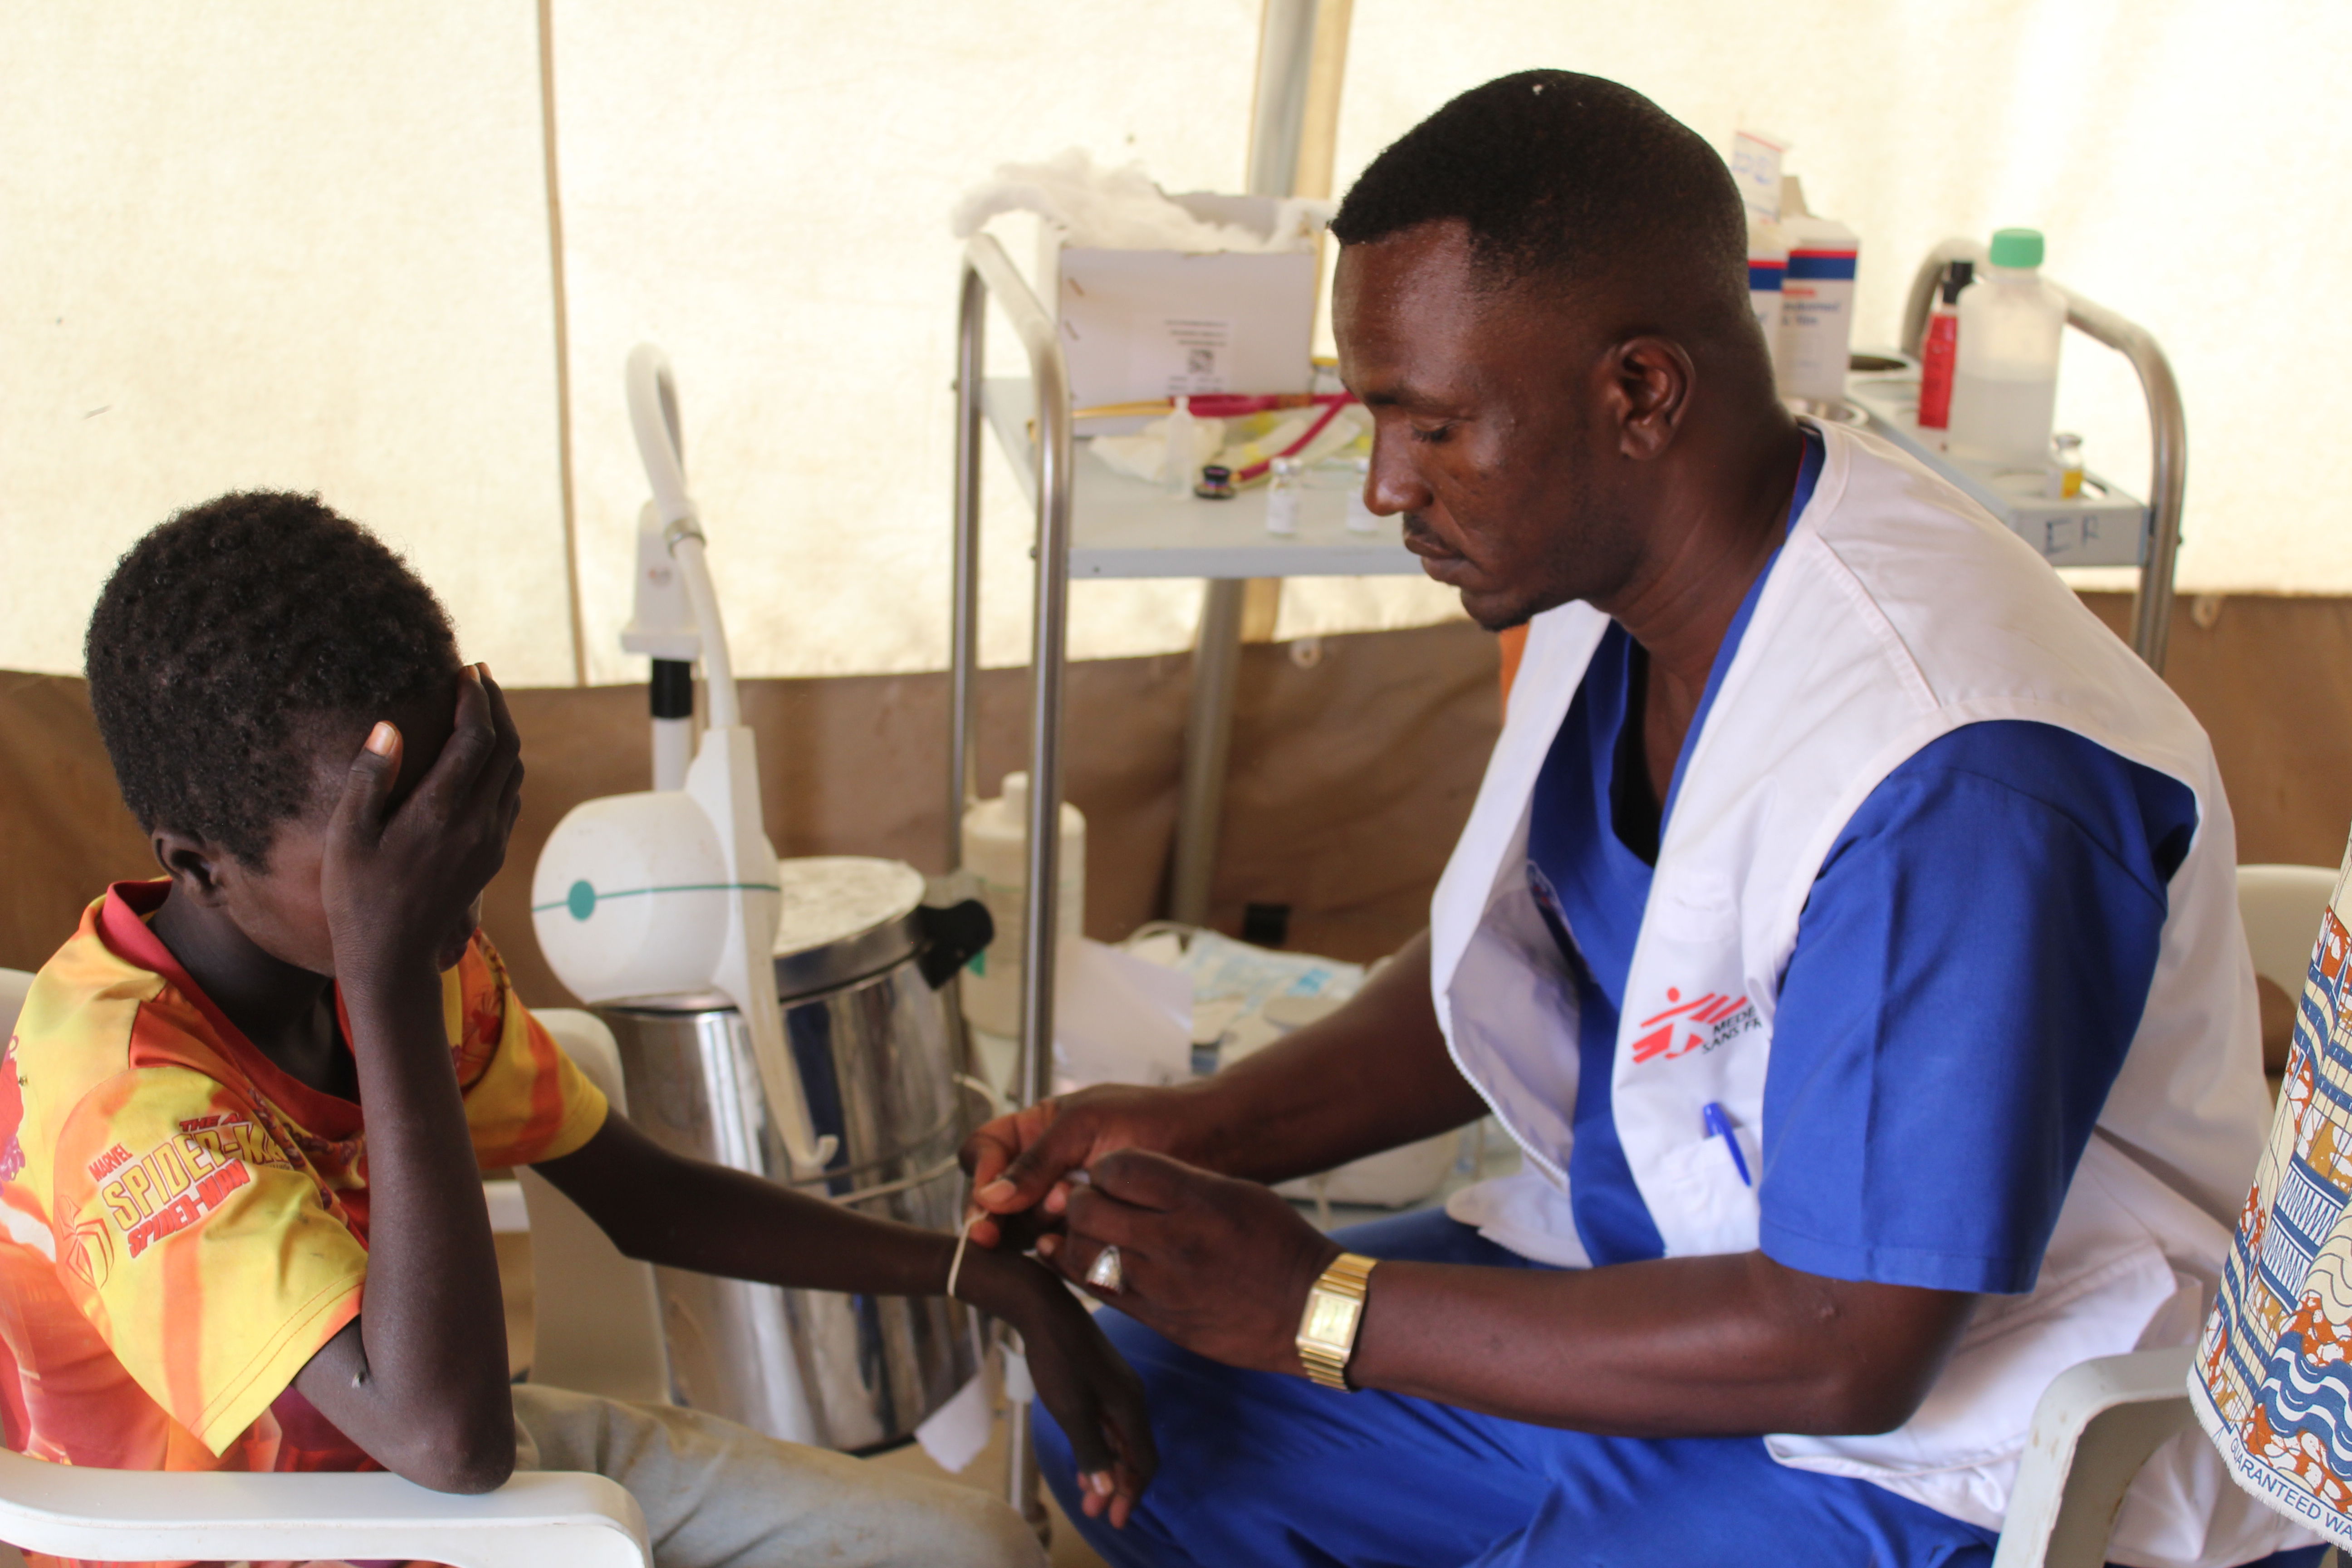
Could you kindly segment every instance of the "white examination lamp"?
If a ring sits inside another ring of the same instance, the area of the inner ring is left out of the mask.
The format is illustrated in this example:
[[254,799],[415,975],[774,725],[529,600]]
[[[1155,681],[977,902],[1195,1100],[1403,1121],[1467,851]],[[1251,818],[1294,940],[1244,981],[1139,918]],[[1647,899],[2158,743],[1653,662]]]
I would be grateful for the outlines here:
[[535,868],[532,900],[536,932],[549,963],[568,987],[588,1003],[717,990],[730,999],[744,1025],[775,1126],[799,1178],[822,1173],[838,1147],[835,1137],[815,1138],[784,1036],[772,959],[782,900],[774,850],[762,827],[755,739],[741,719],[720,612],[709,570],[698,510],[687,491],[678,440],[675,381],[667,357],[643,343],[628,356],[625,386],[633,432],[653,490],[652,512],[690,612],[691,624],[659,628],[676,650],[699,654],[704,668],[709,718],[681,787],[593,799],[574,808],[558,824]]

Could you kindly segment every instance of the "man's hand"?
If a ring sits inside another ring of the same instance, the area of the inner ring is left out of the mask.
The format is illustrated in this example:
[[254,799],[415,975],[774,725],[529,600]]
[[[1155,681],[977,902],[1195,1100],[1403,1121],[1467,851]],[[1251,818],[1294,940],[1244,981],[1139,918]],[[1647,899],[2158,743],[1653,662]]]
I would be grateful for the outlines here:
[[[1936,1379],[1975,1309],[1971,1295],[1815,1277],[1753,1251],[1565,1270],[1388,1262],[1374,1273],[1349,1373],[1353,1383],[1539,1424],[1633,1436],[1721,1435],[1789,1431],[1831,1435],[1888,1430],[1909,1418]],[[1300,1374],[1295,1339],[1309,1288],[1341,1249],[1272,1191],[1131,1150],[1104,1156],[1067,1198],[1066,1236],[1043,1237],[1038,1248],[1073,1280],[1196,1354],[1248,1369]],[[1119,1247],[1122,1289],[1114,1294],[1084,1283],[1087,1270],[1108,1245]]]
[[338,976],[347,984],[430,963],[435,973],[457,962],[474,929],[476,902],[502,863],[519,805],[523,775],[519,735],[500,691],[481,666],[471,666],[458,676],[454,727],[438,755],[405,799],[392,805],[406,762],[404,740],[397,727],[379,722],[352,764],[327,832],[320,890],[332,936]]
[[[1066,1205],[1066,1237],[1045,1237],[1038,1247],[1074,1281],[1188,1350],[1229,1365],[1294,1374],[1303,1372],[1295,1342],[1309,1289],[1341,1250],[1267,1187],[1198,1171],[1160,1154],[1129,1150],[1107,1155],[1090,1165],[1091,1182],[1071,1190]],[[1123,1287],[1114,1294],[1085,1282],[1087,1271],[1105,1247],[1118,1247]]]
[[[987,1123],[969,1136],[960,1153],[971,1179],[974,1204],[982,1215],[973,1221],[971,1235],[974,1244],[993,1248],[1009,1235],[1018,1249],[1057,1226],[1071,1194],[1070,1172],[1087,1169],[1118,1149],[1141,1149],[1181,1155],[1192,1142],[1197,1095],[1185,1089],[1102,1085],[1049,1100]],[[1020,1220],[1002,1222],[993,1216],[1014,1216]]]
[[[1452,1063],[1431,1000],[1429,943],[1424,932],[1410,941],[1340,1009],[1207,1079],[1164,1089],[1101,1085],[991,1121],[968,1139],[961,1152],[982,1217],[971,1234],[983,1247],[998,1247],[1009,1235],[1018,1245],[1058,1226],[1071,1173],[1121,1149],[1152,1150],[1207,1171],[1268,1184],[1324,1170],[1464,1125],[1485,1113],[1485,1103]],[[1008,1227],[999,1216],[1028,1216]]]

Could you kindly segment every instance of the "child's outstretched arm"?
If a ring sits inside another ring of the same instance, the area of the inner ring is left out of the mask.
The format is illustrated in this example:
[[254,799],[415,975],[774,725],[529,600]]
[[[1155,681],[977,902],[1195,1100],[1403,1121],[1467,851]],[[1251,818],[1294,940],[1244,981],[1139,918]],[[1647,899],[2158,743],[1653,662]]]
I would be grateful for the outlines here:
[[[585,1146],[535,1167],[593,1217],[624,1253],[650,1263],[792,1288],[922,1297],[945,1290],[956,1238],[866,1216],[754,1176],[667,1152],[615,1112]],[[1055,1277],[1017,1255],[973,1246],[966,1249],[954,1294],[1013,1326],[1022,1334],[1040,1394],[1071,1440],[1091,1515],[1107,1510],[1121,1525],[1157,1464],[1139,1381]]]
[[444,1020],[441,951],[471,925],[470,908],[500,864],[517,808],[522,772],[518,734],[498,689],[478,667],[460,676],[454,731],[430,769],[395,810],[391,805],[403,764],[403,737],[390,723],[378,724],[352,768],[327,836],[320,881],[366,1120],[370,1258],[362,1312],[298,1373],[295,1386],[333,1424],[385,1468],[436,1489],[478,1493],[502,1485],[514,1467],[514,1440],[502,1302],[488,1221]]

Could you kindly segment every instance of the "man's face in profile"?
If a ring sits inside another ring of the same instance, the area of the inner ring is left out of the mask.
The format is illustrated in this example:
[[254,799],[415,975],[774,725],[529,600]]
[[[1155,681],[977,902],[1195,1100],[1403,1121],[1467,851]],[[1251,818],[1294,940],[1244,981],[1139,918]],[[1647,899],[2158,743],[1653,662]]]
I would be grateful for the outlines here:
[[1496,631],[1564,602],[1604,595],[1623,574],[1627,531],[1595,478],[1614,454],[1613,432],[1596,418],[1598,342],[1574,306],[1528,286],[1503,283],[1475,258],[1465,226],[1444,221],[1342,247],[1335,282],[1334,321],[1343,381],[1374,414],[1374,447],[1366,499],[1376,513],[1403,516],[1404,539],[1431,577],[1458,590],[1466,614]]

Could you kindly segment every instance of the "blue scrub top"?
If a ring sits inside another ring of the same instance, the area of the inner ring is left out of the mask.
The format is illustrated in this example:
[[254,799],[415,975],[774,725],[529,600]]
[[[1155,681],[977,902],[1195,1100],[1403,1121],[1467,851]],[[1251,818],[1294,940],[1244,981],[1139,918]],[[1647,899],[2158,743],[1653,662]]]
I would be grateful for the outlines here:
[[[2158,957],[2169,879],[2186,855],[2198,820],[2188,787],[2057,727],[2019,721],[1966,725],[1921,749],[1870,794],[1828,852],[1810,894],[1780,995],[1763,1103],[1760,1247],[1779,1263],[1823,1276],[1958,1290],[2018,1293],[2031,1289],[2073,1173],[2138,1024]],[[1606,631],[1542,769],[1532,806],[1528,878],[1575,975],[1580,1001],[1580,1081],[1567,1175],[1578,1233],[1595,1265],[1658,1258],[1664,1247],[1618,1139],[1610,1100],[1621,1005],[1661,839],[1688,758],[1772,567],[1768,562],[1728,628],[1661,808],[1648,783],[1638,720],[1644,657],[1619,625]],[[1823,458],[1821,437],[1810,429],[1790,517],[1809,501]]]

